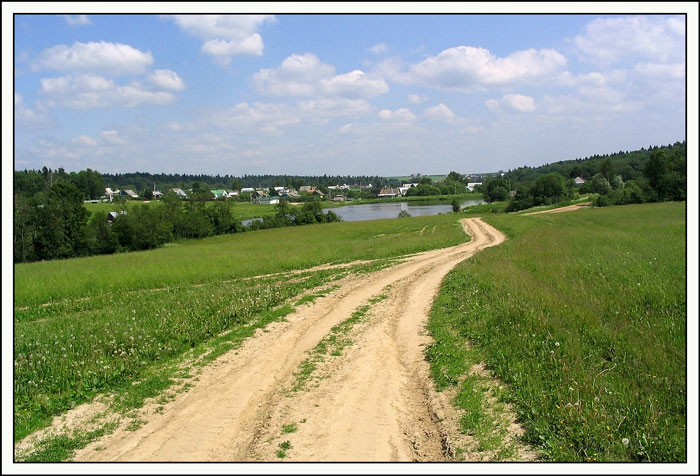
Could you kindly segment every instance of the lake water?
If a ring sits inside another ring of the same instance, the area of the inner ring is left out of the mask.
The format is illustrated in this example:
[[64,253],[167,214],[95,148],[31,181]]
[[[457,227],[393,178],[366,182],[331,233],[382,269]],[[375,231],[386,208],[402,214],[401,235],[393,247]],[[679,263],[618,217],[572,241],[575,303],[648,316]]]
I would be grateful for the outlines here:
[[[396,218],[401,211],[406,211],[412,216],[424,216],[435,215],[452,211],[452,205],[444,202],[386,202],[382,203],[351,205],[335,208],[324,209],[324,212],[331,210],[338,215],[345,221],[357,221]],[[461,207],[486,203],[482,200],[465,200],[460,202]]]
[[[385,202],[383,203],[350,205],[334,208],[323,208],[324,213],[328,211],[332,211],[341,217],[343,221],[359,221],[392,218],[397,218],[398,214],[403,210],[407,211],[411,216],[424,216],[435,215],[452,211],[452,205],[444,202]],[[463,207],[485,203],[483,200],[464,200],[460,202],[460,206]],[[263,218],[254,218],[256,219],[243,220],[242,225],[247,226],[254,221],[261,221]]]

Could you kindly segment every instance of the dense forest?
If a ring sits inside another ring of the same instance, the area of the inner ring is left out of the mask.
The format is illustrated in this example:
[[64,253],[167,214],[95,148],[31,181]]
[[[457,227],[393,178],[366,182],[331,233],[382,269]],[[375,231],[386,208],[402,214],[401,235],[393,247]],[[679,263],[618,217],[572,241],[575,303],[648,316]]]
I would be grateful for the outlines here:
[[653,151],[663,151],[671,157],[686,157],[686,141],[666,146],[652,146],[634,151],[620,152],[570,160],[560,161],[536,167],[523,166],[509,171],[503,176],[516,187],[522,183],[534,182],[540,176],[555,172],[561,175],[566,179],[580,177],[586,180],[592,179],[600,170],[600,166],[604,160],[609,159],[617,175],[620,175],[623,181],[632,180],[639,180],[643,178],[643,170]]
[[[539,167],[520,167],[484,183],[481,190],[487,202],[508,201],[505,211],[511,212],[542,205],[549,205],[571,199],[579,195],[596,193],[595,205],[600,206],[687,199],[687,175],[686,142],[677,142],[672,145],[664,146],[574,160],[557,162]],[[583,179],[583,183],[575,183],[576,178]]]

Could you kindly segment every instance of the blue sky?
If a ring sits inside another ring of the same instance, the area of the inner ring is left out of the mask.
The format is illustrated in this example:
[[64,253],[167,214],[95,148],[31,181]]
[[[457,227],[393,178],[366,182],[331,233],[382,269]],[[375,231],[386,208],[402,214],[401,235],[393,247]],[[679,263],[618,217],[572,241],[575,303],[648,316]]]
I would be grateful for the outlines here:
[[686,101],[685,16],[669,15],[265,15],[259,16],[75,15],[14,15],[14,81],[15,169],[63,166],[66,170],[94,169],[104,173],[133,171],[224,174],[346,174],[389,175],[487,172],[685,140]]

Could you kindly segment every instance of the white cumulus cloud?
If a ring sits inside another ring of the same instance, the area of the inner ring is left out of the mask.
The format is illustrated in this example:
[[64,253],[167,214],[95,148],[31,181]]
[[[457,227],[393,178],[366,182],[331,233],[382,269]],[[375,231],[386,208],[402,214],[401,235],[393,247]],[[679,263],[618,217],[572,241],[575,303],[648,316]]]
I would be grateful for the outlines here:
[[127,142],[121,138],[116,130],[106,130],[101,133],[102,139],[109,143],[118,144],[124,144]]
[[355,70],[349,73],[335,76],[331,78],[321,80],[320,86],[321,90],[324,94],[335,96],[340,96],[350,98],[363,98],[372,97],[386,93],[389,89],[388,85],[383,79],[371,78],[365,73],[359,70]]
[[52,124],[53,122],[45,112],[26,107],[21,93],[14,93],[14,119],[16,125],[28,128],[41,127],[45,127]]
[[431,56],[416,64],[412,64],[402,70],[395,60],[382,64],[379,69],[396,81],[439,89],[458,90],[468,92],[489,87],[535,82],[552,76],[566,65],[566,57],[552,49],[531,49],[514,52],[505,57],[496,57],[487,49],[469,46],[459,46],[444,50],[436,56]]
[[42,51],[36,61],[31,65],[35,71],[46,70],[66,71],[73,73],[96,73],[117,76],[136,74],[143,74],[153,62],[153,58],[150,52],[144,52],[125,44],[105,42],[74,42],[72,46],[58,45],[51,47]]
[[259,56],[263,54],[264,44],[261,35],[257,32],[263,24],[275,22],[275,15],[171,15],[164,17],[171,19],[182,29],[188,33],[204,41],[201,51],[211,56],[219,63],[226,64],[230,61],[231,57],[237,55],[248,55]]
[[63,15],[64,19],[65,19],[67,24],[71,26],[78,26],[89,25],[93,23],[88,16],[83,14],[78,15]]
[[413,94],[409,94],[408,97],[408,102],[411,104],[418,104],[424,102],[428,99],[426,95]]
[[40,93],[49,98],[51,104],[64,106],[73,109],[83,110],[95,108],[101,108],[113,106],[120,107],[133,107],[143,104],[165,104],[172,103],[176,97],[170,92],[150,90],[137,80],[125,85],[118,85],[112,80],[100,76],[88,74],[81,75],[69,75],[52,78],[45,78],[40,80],[41,87]]
[[81,135],[81,136],[71,139],[71,142],[74,143],[82,145],[91,146],[97,145],[98,141],[86,135]]
[[678,62],[684,58],[685,50],[685,30],[682,17],[656,17],[635,16],[631,17],[597,18],[585,26],[584,33],[575,37],[573,41],[579,55],[583,60],[604,66],[608,66],[624,60],[652,60],[658,62]]
[[456,118],[455,114],[444,104],[440,103],[440,104],[434,107],[426,109],[424,116],[429,119],[434,120],[450,121]]
[[373,97],[387,92],[389,88],[386,82],[382,79],[357,70],[341,75],[335,75],[335,68],[331,65],[324,63],[315,55],[311,53],[293,54],[286,58],[277,69],[263,69],[254,75],[253,80],[256,87],[261,93],[273,96],[306,96],[339,97],[350,99],[356,99]]
[[379,111],[378,115],[380,119],[387,121],[398,122],[410,122],[415,120],[416,116],[409,109],[405,108],[401,108],[393,111],[386,109]]
[[369,113],[372,109],[368,102],[362,99],[332,98],[319,98],[317,99],[305,100],[297,102],[297,106],[307,120],[313,121],[317,118],[323,120],[334,117],[357,116],[363,115]]
[[163,89],[176,90],[183,90],[185,87],[184,81],[174,72],[166,69],[167,70],[154,70],[148,77],[149,81],[156,86]]
[[302,55],[294,54],[286,58],[278,68],[272,69],[263,69],[254,75],[253,81],[257,89],[262,93],[273,96],[309,96],[314,94],[321,79],[331,77],[334,73],[334,68],[330,65],[322,63],[317,56],[311,53],[306,53]]
[[496,111],[503,107],[518,112],[532,112],[536,110],[535,102],[533,98],[528,96],[517,94],[507,94],[501,98],[501,100],[490,99],[485,102],[487,108],[492,111]]
[[372,53],[379,54],[386,52],[388,50],[388,46],[384,43],[380,43],[373,46],[369,49]]

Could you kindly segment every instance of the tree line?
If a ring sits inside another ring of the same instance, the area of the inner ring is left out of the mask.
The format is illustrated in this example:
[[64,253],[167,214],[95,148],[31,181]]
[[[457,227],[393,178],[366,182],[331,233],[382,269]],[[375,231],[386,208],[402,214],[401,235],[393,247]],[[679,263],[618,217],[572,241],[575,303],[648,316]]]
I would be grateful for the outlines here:
[[[596,156],[586,159],[559,162],[536,168],[522,167],[486,182],[480,189],[486,202],[509,201],[505,211],[512,212],[537,206],[558,203],[588,193],[598,194],[594,204],[601,206],[686,199],[687,181],[686,142],[678,142],[672,145],[603,156]],[[577,176],[585,179],[585,184],[577,185],[574,180]]]
[[441,182],[434,182],[430,177],[424,177],[419,181],[417,186],[412,187],[407,191],[406,196],[429,196],[462,194],[468,191],[466,188],[467,180],[465,176],[452,170]]
[[40,170],[32,170],[14,171],[13,182],[14,195],[19,195],[26,198],[33,197],[38,194],[45,194],[53,185],[61,183],[69,183],[75,186],[82,195],[85,200],[94,200],[98,199],[105,194],[105,184],[101,174],[89,168],[78,172],[72,172],[68,173],[62,168],[55,170],[45,167]]
[[[26,262],[68,258],[156,248],[166,243],[180,239],[203,238],[208,236],[241,232],[247,229],[235,215],[233,201],[217,201],[209,203],[209,190],[193,193],[188,201],[183,201],[172,191],[165,192],[161,206],[138,204],[129,208],[128,213],[122,207],[115,217],[108,217],[107,212],[96,212],[91,215],[83,205],[84,194],[70,181],[61,181],[51,185],[49,189],[28,198],[19,193],[15,193],[13,238],[14,262]],[[289,207],[283,200],[278,207],[278,215],[261,223],[253,222],[249,229],[267,228],[339,221],[339,217],[333,212],[323,213],[319,202],[309,202],[298,208]]]
[[652,146],[633,151],[621,151],[616,153],[590,156],[590,157],[559,161],[537,167],[524,166],[510,170],[503,175],[513,184],[532,183],[540,176],[555,172],[561,175],[566,179],[578,177],[588,180],[598,173],[603,161],[609,160],[616,172],[624,181],[631,180],[641,180],[645,178],[643,170],[652,153],[656,151],[662,151],[671,156],[686,156],[686,142],[682,141],[664,146]]

